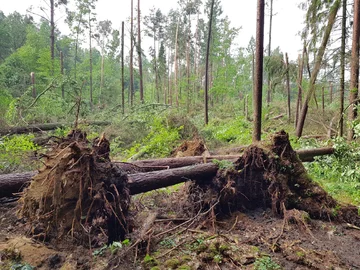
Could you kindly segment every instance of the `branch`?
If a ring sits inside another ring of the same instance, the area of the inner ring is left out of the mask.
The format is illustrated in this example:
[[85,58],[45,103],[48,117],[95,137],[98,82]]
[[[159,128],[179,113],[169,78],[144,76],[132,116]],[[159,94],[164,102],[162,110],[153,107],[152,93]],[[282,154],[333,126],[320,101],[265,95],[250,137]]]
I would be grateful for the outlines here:
[[46,92],[54,87],[54,84],[55,80],[53,80],[46,88],[45,90],[38,95],[35,99],[24,111],[27,111],[28,110],[35,105],[35,104],[42,95],[46,93]]

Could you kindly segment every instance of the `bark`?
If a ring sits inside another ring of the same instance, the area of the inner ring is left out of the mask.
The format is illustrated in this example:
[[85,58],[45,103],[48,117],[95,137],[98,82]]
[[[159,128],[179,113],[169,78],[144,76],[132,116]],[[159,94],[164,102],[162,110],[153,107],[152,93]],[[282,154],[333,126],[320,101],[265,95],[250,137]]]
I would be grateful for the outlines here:
[[[273,0],[270,0],[270,6],[269,31],[269,36],[268,53],[268,57],[270,60],[271,52],[271,47],[272,29],[273,11]],[[268,81],[267,98],[267,105],[268,107],[271,101],[271,86],[270,73],[268,73]]]
[[325,112],[325,99],[324,88],[326,87],[322,86],[322,112],[324,116]]
[[178,20],[175,37],[175,46],[174,63],[175,67],[174,68],[174,77],[175,75],[174,81],[175,89],[176,107],[180,106],[179,105],[179,101],[178,86],[177,78],[178,72],[178,66],[177,62],[178,54],[178,33],[180,20],[180,16],[178,19]]
[[344,133],[344,126],[343,128],[344,116],[343,114],[344,110],[344,103],[345,81],[345,65],[346,35],[346,27],[347,9],[346,11],[347,0],[343,0],[342,7],[342,30],[341,45],[341,49],[340,56],[341,54],[340,63],[340,109],[339,130],[339,136],[342,137]]
[[288,55],[286,52],[285,56],[286,72],[286,82],[287,96],[287,100],[288,118],[288,122],[292,121],[291,120],[291,108],[290,103],[291,99],[290,92],[290,85],[289,70],[289,66]]
[[302,134],[306,116],[307,114],[309,103],[312,96],[314,96],[315,90],[315,84],[318,74],[320,70],[323,58],[325,51],[330,35],[332,29],[335,22],[337,12],[339,8],[340,4],[340,0],[336,0],[331,8],[330,13],[328,18],[328,22],[326,26],[325,31],[322,42],[317,54],[314,68],[311,74],[310,80],[310,84],[309,89],[305,98],[305,100],[301,110],[299,121],[296,130],[296,135],[299,139]]
[[[64,52],[60,51],[60,71],[62,76],[64,76],[64,60],[63,53]],[[64,84],[62,84],[61,89],[62,98],[64,99],[65,97],[65,91]]]
[[50,0],[50,38],[51,56],[51,74],[54,75],[54,67],[55,49],[55,31],[54,12],[55,9],[54,0]]
[[209,64],[210,44],[211,40],[212,22],[213,13],[214,5],[214,0],[212,0],[211,5],[210,15],[209,22],[208,33],[207,48],[206,53],[205,80],[205,94],[204,98],[205,108],[205,125],[207,125],[209,120],[208,115],[208,103],[209,79],[208,74]]
[[256,62],[255,73],[255,85],[253,95],[254,117],[253,135],[252,138],[253,142],[260,141],[261,139],[261,125],[262,103],[262,94],[263,72],[263,53],[264,31],[264,12],[265,0],[258,0],[257,9],[257,15],[256,38],[256,57],[255,64]]
[[131,16],[130,20],[131,22],[130,30],[130,94],[129,92],[130,100],[130,105],[133,106],[134,92],[134,85],[133,66],[133,27],[133,0],[131,0]]
[[143,103],[144,103],[144,97],[143,78],[142,62],[142,58],[141,39],[141,29],[140,18],[141,14],[140,5],[140,0],[138,0],[138,19],[137,17],[138,25],[138,47],[137,45],[138,51],[138,59],[139,67],[140,93],[140,102]]
[[299,117],[299,113],[302,106],[302,85],[303,75],[304,63],[306,47],[305,41],[304,43],[303,50],[301,59],[300,60],[300,54],[299,57],[298,64],[299,62],[298,80],[298,94],[296,106],[295,119],[295,128],[296,128],[298,121]]
[[[354,11],[353,30],[352,47],[351,60],[350,81],[350,85],[349,102],[350,104],[348,112],[348,120],[350,124],[356,119],[357,115],[357,106],[358,102],[356,101],[358,96],[359,71],[359,48],[360,26],[360,5],[359,1],[354,1]],[[348,133],[347,140],[353,140],[354,136],[354,132],[353,128],[349,128]]]
[[92,55],[92,35],[91,18],[91,12],[89,12],[89,70],[90,76],[89,80],[90,92],[90,106],[92,110],[93,108],[93,71],[92,60],[93,62]]
[[[131,194],[136,194],[160,188],[169,186],[189,180],[196,180],[213,177],[216,174],[218,166],[211,161],[218,160],[236,161],[241,155],[226,155],[222,156],[215,156],[205,157],[199,156],[176,158],[171,158],[144,160],[136,161],[132,163],[114,162],[118,166],[128,173],[129,183]],[[31,172],[0,175],[0,197],[6,197],[13,196],[13,193],[20,192],[37,172]],[[301,161],[306,162],[313,161],[315,156],[329,155],[334,153],[334,148],[319,148],[315,149],[296,150]]]
[[125,112],[125,91],[124,74],[124,21],[122,21],[122,25],[121,40],[121,76],[122,94],[121,96],[122,100],[122,113],[124,116]]
[[[53,130],[64,127],[72,126],[74,124],[72,123],[46,123],[42,124],[36,124],[27,126],[19,127],[13,127],[2,129],[0,129],[0,134],[1,136],[5,135],[22,134],[26,133],[39,132]],[[86,122],[86,124],[93,125],[104,126],[109,125],[112,123],[108,121],[88,121],[90,122]]]
[[35,74],[36,73],[32,72],[31,71],[30,76],[32,88],[32,97],[35,98],[36,98],[37,95],[36,94],[35,79]]

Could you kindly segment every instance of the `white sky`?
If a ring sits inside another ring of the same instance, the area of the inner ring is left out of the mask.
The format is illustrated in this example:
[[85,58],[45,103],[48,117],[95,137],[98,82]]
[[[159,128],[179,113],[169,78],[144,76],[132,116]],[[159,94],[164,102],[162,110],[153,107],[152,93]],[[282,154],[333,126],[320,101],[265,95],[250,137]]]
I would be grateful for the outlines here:
[[[276,14],[273,18],[272,49],[279,46],[284,53],[288,52],[290,60],[296,60],[297,56],[302,48],[300,36],[297,34],[301,31],[304,14],[298,7],[299,0],[274,0],[274,13]],[[223,14],[228,16],[233,27],[242,27],[239,36],[236,41],[241,47],[246,47],[251,37],[256,35],[255,29],[256,21],[256,0],[222,0]],[[110,19],[113,23],[113,27],[119,29],[122,21],[126,23],[126,19],[130,17],[130,0],[99,0],[96,6],[96,12],[98,15],[98,20]],[[0,8],[6,15],[14,11],[25,14],[28,7],[32,5],[36,7],[40,5],[45,5],[46,0],[0,0]],[[172,8],[177,9],[177,0],[141,0],[142,16],[147,15],[150,8],[154,6],[161,9],[165,15]],[[268,44],[269,16],[265,17],[265,48]],[[61,32],[66,33],[66,26],[60,27]],[[137,1],[134,0],[134,9],[137,5]],[[59,19],[60,24],[64,19]],[[69,0],[70,4],[73,1]]]

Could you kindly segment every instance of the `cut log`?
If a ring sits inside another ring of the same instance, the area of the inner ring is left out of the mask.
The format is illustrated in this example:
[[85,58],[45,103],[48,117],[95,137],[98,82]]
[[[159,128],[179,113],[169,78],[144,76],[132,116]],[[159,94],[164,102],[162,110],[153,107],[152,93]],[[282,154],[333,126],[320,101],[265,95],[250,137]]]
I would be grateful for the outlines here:
[[[6,135],[21,134],[35,132],[54,130],[58,128],[64,127],[68,127],[74,125],[71,123],[45,123],[43,124],[36,124],[20,127],[11,127],[3,129],[0,130],[0,134],[1,136]],[[111,122],[107,121],[89,121],[85,124],[94,125],[105,126],[111,124]]]
[[[216,165],[211,161],[218,160],[236,161],[241,155],[226,155],[224,156],[218,156],[204,157],[200,156],[192,157],[173,158],[153,159],[136,161],[132,163],[114,162],[129,174],[131,194],[136,194],[159,188],[168,186],[183,182],[189,179],[196,179],[200,177],[208,177],[215,172]],[[10,174],[0,175],[0,198],[10,196],[14,193],[20,192],[22,189],[37,172],[26,172],[24,173]],[[328,148],[306,149],[296,151],[301,161],[306,162],[313,161],[315,156],[329,155],[334,153],[334,148]],[[180,168],[177,170],[173,169]],[[195,164],[200,164],[195,166]]]

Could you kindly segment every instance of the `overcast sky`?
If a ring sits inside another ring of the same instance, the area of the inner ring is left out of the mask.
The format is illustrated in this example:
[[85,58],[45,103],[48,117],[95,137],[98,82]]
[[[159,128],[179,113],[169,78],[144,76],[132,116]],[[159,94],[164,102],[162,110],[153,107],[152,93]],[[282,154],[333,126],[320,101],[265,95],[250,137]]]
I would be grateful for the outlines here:
[[[283,52],[288,52],[290,59],[295,60],[302,47],[300,37],[298,34],[301,30],[303,26],[304,14],[298,7],[299,0],[274,0],[274,13],[276,14],[273,19],[272,50],[279,45]],[[239,36],[236,41],[241,47],[246,47],[249,41],[251,36],[255,36],[256,12],[256,0],[222,0],[223,14],[228,16],[233,27],[242,27]],[[130,0],[99,0],[96,6],[96,12],[99,20],[110,19],[113,23],[113,27],[119,29],[122,21],[126,21],[130,14]],[[44,5],[47,0],[3,0],[0,8],[6,15],[14,11],[17,11],[22,14],[26,14],[26,9],[32,5],[36,7]],[[161,9],[166,14],[172,8],[176,9],[177,5],[177,0],[141,0],[142,16],[147,15],[150,8],[154,6]],[[265,17],[265,47],[268,43],[269,16]],[[66,32],[65,26],[59,27],[62,32]],[[63,21],[63,17],[59,19],[59,13],[58,16],[59,22]],[[134,0],[134,8],[138,1]],[[266,11],[267,16],[270,12]],[[73,1],[69,0],[70,4]]]

